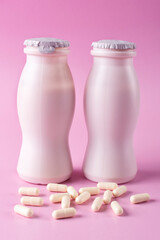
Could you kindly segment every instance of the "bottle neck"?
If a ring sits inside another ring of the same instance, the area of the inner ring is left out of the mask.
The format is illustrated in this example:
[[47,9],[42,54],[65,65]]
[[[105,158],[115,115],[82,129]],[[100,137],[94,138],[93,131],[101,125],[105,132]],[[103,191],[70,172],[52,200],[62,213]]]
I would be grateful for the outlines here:
[[115,65],[120,66],[133,65],[133,58],[119,58],[99,56],[94,56],[94,59],[93,57],[94,64],[105,65]]
[[91,50],[91,55],[93,55],[94,59],[94,63],[106,64],[117,65],[128,65],[133,64],[133,57],[136,56],[136,51],[134,50],[115,50],[107,49],[93,48],[93,50]]
[[38,48],[31,47],[27,47],[25,48],[24,49],[24,53],[26,53],[27,57],[27,62],[46,63],[52,63],[50,64],[60,63],[62,64],[67,63],[67,56],[69,52],[68,48],[59,48],[55,49],[55,51],[51,54],[49,54],[41,53]]

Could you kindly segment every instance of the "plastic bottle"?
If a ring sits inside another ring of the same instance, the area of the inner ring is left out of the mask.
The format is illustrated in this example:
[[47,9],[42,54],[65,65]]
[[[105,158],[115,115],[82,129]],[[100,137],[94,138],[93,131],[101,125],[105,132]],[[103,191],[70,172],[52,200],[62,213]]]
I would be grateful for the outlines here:
[[25,65],[19,82],[17,99],[18,113],[20,124],[22,131],[22,143],[17,170],[20,177],[29,182],[42,184],[46,184],[50,182],[54,182],[58,183],[64,181],[70,177],[72,172],[72,165],[68,141],[69,132],[74,112],[75,100],[75,94],[74,85],[71,73],[67,63],[67,59],[69,42],[63,40],[48,38],[41,38],[37,39],[30,39],[25,41],[25,46],[24,51],[27,55],[27,61]]
[[133,58],[136,54],[135,49],[135,44],[124,41],[103,40],[92,43],[93,49],[90,54],[93,55],[93,66],[90,72],[86,85],[84,99],[84,108],[88,133],[88,143],[85,155],[83,166],[84,175],[90,180],[99,182],[108,181],[119,183],[121,183],[129,181],[135,177],[137,170],[136,160],[133,148],[133,135],[138,116],[139,106],[139,88],[137,78],[133,64]]

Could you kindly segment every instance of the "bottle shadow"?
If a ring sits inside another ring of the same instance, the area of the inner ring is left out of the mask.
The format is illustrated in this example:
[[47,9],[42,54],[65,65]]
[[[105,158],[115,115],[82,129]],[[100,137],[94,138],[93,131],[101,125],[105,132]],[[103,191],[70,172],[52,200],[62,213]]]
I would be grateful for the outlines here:
[[160,167],[156,167],[158,168],[147,170],[146,169],[142,170],[143,169],[138,170],[136,177],[129,183],[133,184],[143,182],[147,182],[153,180],[151,181],[156,181],[160,183]]

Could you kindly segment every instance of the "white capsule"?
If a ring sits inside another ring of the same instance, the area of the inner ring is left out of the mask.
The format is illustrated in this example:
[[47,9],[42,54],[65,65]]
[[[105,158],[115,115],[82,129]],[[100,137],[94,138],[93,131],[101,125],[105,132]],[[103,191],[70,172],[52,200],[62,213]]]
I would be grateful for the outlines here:
[[123,209],[117,201],[112,201],[111,203],[111,207],[113,211],[116,215],[122,215],[123,213]]
[[123,185],[124,186],[121,186],[113,190],[113,192],[112,192],[114,197],[118,197],[125,193],[126,191],[127,193],[127,187]]
[[90,193],[90,195],[95,195],[99,194],[100,191],[98,187],[84,187],[79,189],[79,193],[81,193],[86,192],[86,191]]
[[78,195],[78,194],[74,187],[70,186],[68,188],[67,186],[67,191],[74,200]]
[[18,193],[21,195],[36,196],[38,196],[40,194],[40,190],[38,188],[28,187],[21,187],[18,189]]
[[90,197],[91,196],[89,192],[87,191],[82,193],[75,199],[75,201],[77,204],[81,204],[87,201]]
[[97,185],[98,188],[104,190],[113,190],[117,188],[118,186],[116,183],[112,182],[99,182]]
[[54,203],[59,202],[63,201],[62,200],[62,197],[65,196],[71,197],[70,196],[68,193],[56,193],[58,194],[54,194],[50,195],[49,200]]
[[63,196],[62,198],[61,205],[62,209],[67,208],[71,207],[70,206],[70,197],[68,196]]
[[91,208],[94,212],[98,212],[100,209],[103,203],[103,199],[100,197],[96,197],[93,202]]
[[76,215],[76,211],[75,208],[64,208],[66,209],[61,209],[53,211],[52,216],[52,217],[56,219],[67,218],[72,217]]
[[16,213],[26,217],[28,217],[28,218],[33,216],[33,210],[30,208],[25,206],[19,205],[15,205],[14,208],[14,212],[16,212]]
[[47,190],[53,192],[67,192],[67,185],[62,184],[50,183],[47,185]]
[[130,198],[130,202],[134,204],[139,203],[145,202],[149,200],[150,199],[150,195],[147,193],[144,193],[140,194],[132,195]]
[[21,197],[21,201],[20,199],[21,204],[25,205],[38,206],[42,206],[43,204],[44,203],[42,198],[40,197],[34,197],[25,196]]
[[109,204],[111,202],[112,196],[112,192],[110,190],[106,190],[104,193],[103,197],[103,201],[105,204]]

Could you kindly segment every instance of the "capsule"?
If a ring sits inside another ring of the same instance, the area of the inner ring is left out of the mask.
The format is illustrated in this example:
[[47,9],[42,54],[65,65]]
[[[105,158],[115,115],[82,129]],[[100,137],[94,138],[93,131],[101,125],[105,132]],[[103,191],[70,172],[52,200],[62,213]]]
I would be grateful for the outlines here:
[[103,201],[105,204],[109,204],[111,202],[112,196],[112,192],[110,190],[106,190],[104,193],[103,197]]
[[118,214],[118,216],[123,214],[123,209],[117,201],[112,201],[111,203],[111,207],[113,211],[117,216]]
[[62,209],[67,208],[71,207],[70,206],[70,197],[68,196],[63,196],[62,198],[61,205]]
[[68,218],[72,217],[76,215],[76,211],[75,208],[64,208],[66,209],[61,209],[53,211],[52,216],[53,218],[57,219]]
[[70,186],[67,188],[67,191],[74,200],[78,195],[78,194],[74,187]]
[[86,191],[90,193],[90,195],[95,195],[99,194],[100,190],[98,187],[83,187],[85,188],[81,188],[79,189],[79,193],[87,192]]
[[19,205],[15,205],[14,208],[14,212],[21,215],[29,218],[33,216],[33,210],[30,208],[25,206]]
[[113,192],[112,192],[114,197],[118,197],[125,193],[126,191],[127,193],[127,187],[123,185],[124,186],[121,186],[113,190]]
[[100,209],[103,203],[103,199],[100,197],[96,197],[92,204],[91,208],[94,212],[98,212]]
[[140,194],[132,195],[130,198],[130,202],[134,204],[139,203],[145,202],[149,200],[150,199],[150,195],[147,193],[144,193]]
[[118,187],[117,183],[111,182],[99,182],[97,185],[98,188],[104,190],[113,190],[117,188]]
[[40,190],[38,188],[28,187],[21,187],[18,189],[18,193],[21,195],[34,196],[38,196],[40,194]]
[[75,199],[75,201],[77,204],[81,204],[85,202],[90,198],[91,194],[87,191],[82,193]]
[[44,203],[42,198],[40,197],[36,197],[22,196],[20,200],[21,204],[25,205],[36,206],[42,206]]
[[49,199],[52,203],[61,202],[62,201],[62,197],[66,196],[70,197],[69,193],[56,193],[58,194],[54,194],[50,195]]
[[47,185],[47,190],[51,192],[67,192],[67,185],[62,184],[50,183]]

